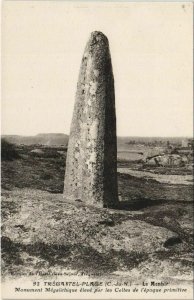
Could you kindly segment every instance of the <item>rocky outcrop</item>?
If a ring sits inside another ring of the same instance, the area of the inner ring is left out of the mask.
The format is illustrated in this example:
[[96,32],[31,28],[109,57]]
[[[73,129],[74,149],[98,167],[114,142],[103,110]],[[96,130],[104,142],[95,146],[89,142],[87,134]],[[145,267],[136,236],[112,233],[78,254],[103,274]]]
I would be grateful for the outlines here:
[[184,155],[184,156],[179,155],[175,154],[164,154],[162,155],[158,155],[151,157],[149,157],[145,159],[145,163],[148,165],[165,166],[182,166],[188,163],[189,163],[189,161],[188,157]]

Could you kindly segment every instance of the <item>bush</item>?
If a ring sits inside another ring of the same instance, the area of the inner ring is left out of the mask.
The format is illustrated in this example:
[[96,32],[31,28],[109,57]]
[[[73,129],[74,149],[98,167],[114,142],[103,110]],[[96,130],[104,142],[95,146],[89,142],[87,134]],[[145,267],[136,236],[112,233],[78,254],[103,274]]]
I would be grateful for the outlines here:
[[19,154],[18,153],[14,144],[10,143],[4,139],[1,139],[1,157],[2,161],[5,160],[12,160],[20,158]]

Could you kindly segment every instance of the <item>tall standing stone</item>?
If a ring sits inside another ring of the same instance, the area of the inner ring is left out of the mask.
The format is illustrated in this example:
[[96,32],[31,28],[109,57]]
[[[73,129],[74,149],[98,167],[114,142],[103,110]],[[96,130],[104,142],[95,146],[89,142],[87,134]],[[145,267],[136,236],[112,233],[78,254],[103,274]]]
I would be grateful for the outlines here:
[[90,204],[100,207],[107,207],[112,208],[117,206],[118,202],[117,175],[117,153],[116,130],[115,100],[114,83],[108,40],[106,36],[100,32],[96,31],[91,33],[91,35],[85,49],[81,64],[78,82],[73,116],[68,146],[64,187],[64,196],[67,200],[74,201],[81,201],[86,204]]

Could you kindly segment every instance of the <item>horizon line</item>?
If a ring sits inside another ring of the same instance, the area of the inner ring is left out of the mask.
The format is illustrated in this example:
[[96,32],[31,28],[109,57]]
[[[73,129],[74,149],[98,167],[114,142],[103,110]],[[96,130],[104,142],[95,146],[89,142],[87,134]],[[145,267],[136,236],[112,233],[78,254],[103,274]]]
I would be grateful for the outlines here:
[[[186,135],[174,136],[170,135],[172,136],[156,135],[124,135],[117,135],[117,139],[118,137],[123,138],[194,138],[194,136],[190,135]],[[15,136],[30,137],[34,137],[38,135],[54,134],[58,135],[57,134],[65,135],[69,136],[71,134],[56,132],[46,132],[44,133],[38,133],[29,135],[19,134],[6,134],[1,133],[1,137],[4,136]]]

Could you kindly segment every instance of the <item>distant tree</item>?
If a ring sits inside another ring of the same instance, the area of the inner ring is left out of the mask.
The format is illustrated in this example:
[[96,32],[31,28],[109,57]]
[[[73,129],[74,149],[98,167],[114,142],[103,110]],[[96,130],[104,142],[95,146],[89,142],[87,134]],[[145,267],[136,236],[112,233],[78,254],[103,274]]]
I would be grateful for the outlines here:
[[178,148],[174,147],[176,148],[172,149],[171,154],[179,154]]
[[194,139],[190,139],[189,141],[189,145],[193,151],[194,149]]
[[134,141],[130,140],[130,141],[125,144],[133,145],[136,144],[136,141]]
[[170,149],[171,147],[169,140],[167,142],[167,148]]
[[12,160],[20,158],[20,157],[16,149],[15,145],[7,141],[3,138],[1,140],[1,159],[2,161],[7,160]]

